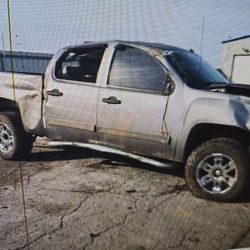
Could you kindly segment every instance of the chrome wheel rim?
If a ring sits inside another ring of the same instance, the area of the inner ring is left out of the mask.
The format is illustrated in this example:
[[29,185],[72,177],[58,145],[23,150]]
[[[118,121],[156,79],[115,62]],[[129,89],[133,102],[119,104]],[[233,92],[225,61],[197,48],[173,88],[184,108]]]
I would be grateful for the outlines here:
[[198,166],[196,173],[196,178],[198,183],[202,189],[208,192],[213,194],[218,193],[225,193],[229,191],[233,187],[236,182],[238,178],[238,170],[236,165],[232,158],[224,154],[219,153],[211,154],[203,159]]
[[14,141],[13,136],[9,127],[5,124],[0,122],[0,151],[5,152],[5,153],[11,151],[13,148],[13,143]]

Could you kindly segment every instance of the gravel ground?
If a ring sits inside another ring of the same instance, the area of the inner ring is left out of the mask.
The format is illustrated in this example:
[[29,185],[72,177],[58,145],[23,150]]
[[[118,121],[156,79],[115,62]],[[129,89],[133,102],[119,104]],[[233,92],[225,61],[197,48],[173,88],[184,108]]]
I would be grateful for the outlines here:
[[186,187],[182,169],[174,170],[161,170],[154,167],[120,157],[88,150],[77,150],[65,151],[48,147],[41,139],[36,145],[30,157],[25,162],[7,162],[0,159],[0,249],[28,249],[24,218],[20,177],[20,163],[22,167],[23,175],[30,249],[141,249],[225,249],[250,246],[250,195],[246,194],[236,203],[221,203],[202,200],[193,197]]

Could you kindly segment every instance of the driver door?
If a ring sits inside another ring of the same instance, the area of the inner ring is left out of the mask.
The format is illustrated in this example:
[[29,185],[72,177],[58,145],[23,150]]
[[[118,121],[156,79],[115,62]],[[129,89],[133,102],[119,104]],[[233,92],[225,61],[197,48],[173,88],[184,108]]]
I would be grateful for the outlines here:
[[146,52],[140,49],[131,47],[120,47],[118,46],[115,51],[112,62],[106,87],[99,90],[100,92],[98,118],[97,128],[100,144],[130,152],[150,156],[163,158],[167,158],[167,153],[170,149],[167,135],[163,120],[168,98],[163,92],[167,78],[167,73],[163,66],[153,57]]

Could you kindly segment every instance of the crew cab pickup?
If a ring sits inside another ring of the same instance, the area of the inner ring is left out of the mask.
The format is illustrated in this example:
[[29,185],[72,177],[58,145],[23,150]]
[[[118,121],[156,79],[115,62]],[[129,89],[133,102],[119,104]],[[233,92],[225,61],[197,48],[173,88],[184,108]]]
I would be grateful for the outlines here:
[[90,43],[64,48],[54,55],[49,64],[44,75],[23,74],[16,72],[0,72],[0,157],[7,160],[17,159],[30,152],[36,136],[45,136],[54,141],[54,145],[73,145],[114,152],[137,157],[142,160],[146,157],[153,160],[183,163],[187,185],[193,194],[201,198],[223,201],[233,201],[246,187],[249,175],[249,153],[248,155],[250,120],[250,88],[244,85],[229,83],[224,76],[193,52],[168,45],[138,42],[112,41],[113,42]]

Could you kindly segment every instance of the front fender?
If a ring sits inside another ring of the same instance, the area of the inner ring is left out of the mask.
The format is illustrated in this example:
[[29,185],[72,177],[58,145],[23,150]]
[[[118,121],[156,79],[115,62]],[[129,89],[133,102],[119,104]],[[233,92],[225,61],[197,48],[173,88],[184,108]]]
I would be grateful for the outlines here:
[[229,98],[222,98],[221,99],[209,97],[204,98],[198,98],[191,102],[191,103],[188,107],[184,117],[183,124],[180,133],[179,140],[177,144],[177,148],[175,156],[175,161],[183,161],[184,157],[184,152],[186,143],[189,135],[192,129],[199,124],[208,124],[221,125],[240,128],[246,131],[250,128],[249,116],[250,114],[250,107],[247,102],[244,101],[242,97],[238,96],[233,96]]

